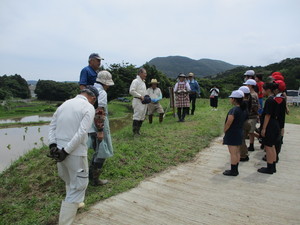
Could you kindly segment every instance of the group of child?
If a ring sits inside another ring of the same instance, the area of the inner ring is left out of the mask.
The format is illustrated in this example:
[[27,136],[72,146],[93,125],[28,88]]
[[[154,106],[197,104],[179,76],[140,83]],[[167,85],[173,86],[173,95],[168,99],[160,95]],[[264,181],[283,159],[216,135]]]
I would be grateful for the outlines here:
[[[244,75],[245,77],[243,85],[237,90],[233,91],[229,97],[230,99],[230,103],[235,106],[229,111],[225,121],[224,129],[225,135],[223,140],[223,144],[228,146],[231,159],[231,169],[224,171],[223,175],[230,176],[236,176],[239,174],[238,167],[240,161],[244,162],[249,160],[248,151],[254,151],[254,143],[255,137],[259,138],[263,147],[266,151],[266,155],[264,158],[267,162],[267,167],[258,168],[258,172],[268,174],[276,173],[276,164],[279,159],[278,155],[279,155],[281,148],[284,130],[285,116],[287,112],[286,99],[286,86],[284,82],[284,78],[280,72],[275,72],[267,79],[265,83],[262,82],[262,74],[257,74],[252,70],[247,70]],[[247,148],[245,140],[248,136],[250,144]],[[256,125],[259,120],[260,126],[257,130]],[[263,97],[266,97],[265,103],[263,108]]]

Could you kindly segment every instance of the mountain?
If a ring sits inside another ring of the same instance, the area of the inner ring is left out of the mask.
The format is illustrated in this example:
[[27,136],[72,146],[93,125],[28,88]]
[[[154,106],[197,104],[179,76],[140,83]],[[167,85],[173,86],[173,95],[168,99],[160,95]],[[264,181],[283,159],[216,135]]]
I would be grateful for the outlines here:
[[150,60],[148,64],[156,66],[156,68],[164,73],[171,78],[176,78],[179,73],[182,72],[186,74],[192,72],[198,77],[203,77],[212,75],[232,69],[238,66],[219,60],[205,59],[196,60],[181,56],[169,56],[167,57],[157,57]]

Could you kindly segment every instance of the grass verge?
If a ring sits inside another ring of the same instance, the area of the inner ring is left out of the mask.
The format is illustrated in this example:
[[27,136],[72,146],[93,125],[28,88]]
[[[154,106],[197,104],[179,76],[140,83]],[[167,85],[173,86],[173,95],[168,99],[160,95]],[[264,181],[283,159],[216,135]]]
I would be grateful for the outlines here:
[[[131,126],[127,126],[113,134],[113,142],[115,153],[114,157],[107,160],[104,167],[102,178],[109,179],[110,183],[102,187],[95,187],[89,186],[87,190],[85,202],[87,206],[84,210],[88,210],[91,205],[137,186],[143,180],[170,167],[192,160],[196,154],[204,148],[208,146],[212,139],[221,134],[226,114],[231,106],[229,104],[228,99],[220,100],[219,111],[211,111],[209,105],[208,100],[200,99],[197,103],[197,107],[195,116],[188,116],[185,123],[179,123],[171,116],[167,116],[162,124],[158,124],[158,117],[154,118],[154,123],[150,125],[146,120],[142,127],[142,136],[137,138],[132,137]],[[56,164],[46,157],[48,150],[47,146],[42,148],[33,150],[12,164],[13,165],[0,175],[0,224],[6,225],[7,224],[40,224],[57,224],[60,204],[65,194],[65,189],[64,184],[58,176],[57,171]],[[300,115],[291,108],[291,115],[292,121],[297,121],[295,115]],[[162,105],[166,107],[169,100],[163,100]],[[88,156],[92,155],[91,149]],[[117,109],[109,108],[118,111],[118,105]]]
[[286,123],[300,124],[300,107],[298,106],[289,106],[289,113],[286,117]]

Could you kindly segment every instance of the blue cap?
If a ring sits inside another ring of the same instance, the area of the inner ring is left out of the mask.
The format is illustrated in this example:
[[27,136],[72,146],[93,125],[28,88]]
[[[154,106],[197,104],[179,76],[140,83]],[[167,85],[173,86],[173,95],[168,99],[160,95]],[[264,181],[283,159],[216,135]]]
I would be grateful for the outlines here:
[[98,53],[92,53],[89,57],[89,59],[93,59],[94,58],[100,60],[104,60],[104,59],[100,57]]

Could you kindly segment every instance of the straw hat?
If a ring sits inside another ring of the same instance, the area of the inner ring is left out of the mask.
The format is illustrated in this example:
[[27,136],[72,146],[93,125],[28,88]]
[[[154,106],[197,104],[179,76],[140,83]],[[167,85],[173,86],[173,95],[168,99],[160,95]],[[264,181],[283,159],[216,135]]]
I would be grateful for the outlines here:
[[190,72],[188,75],[188,77],[194,77],[194,73]]
[[151,82],[148,84],[158,84],[160,83],[156,80],[158,79],[151,79]]

